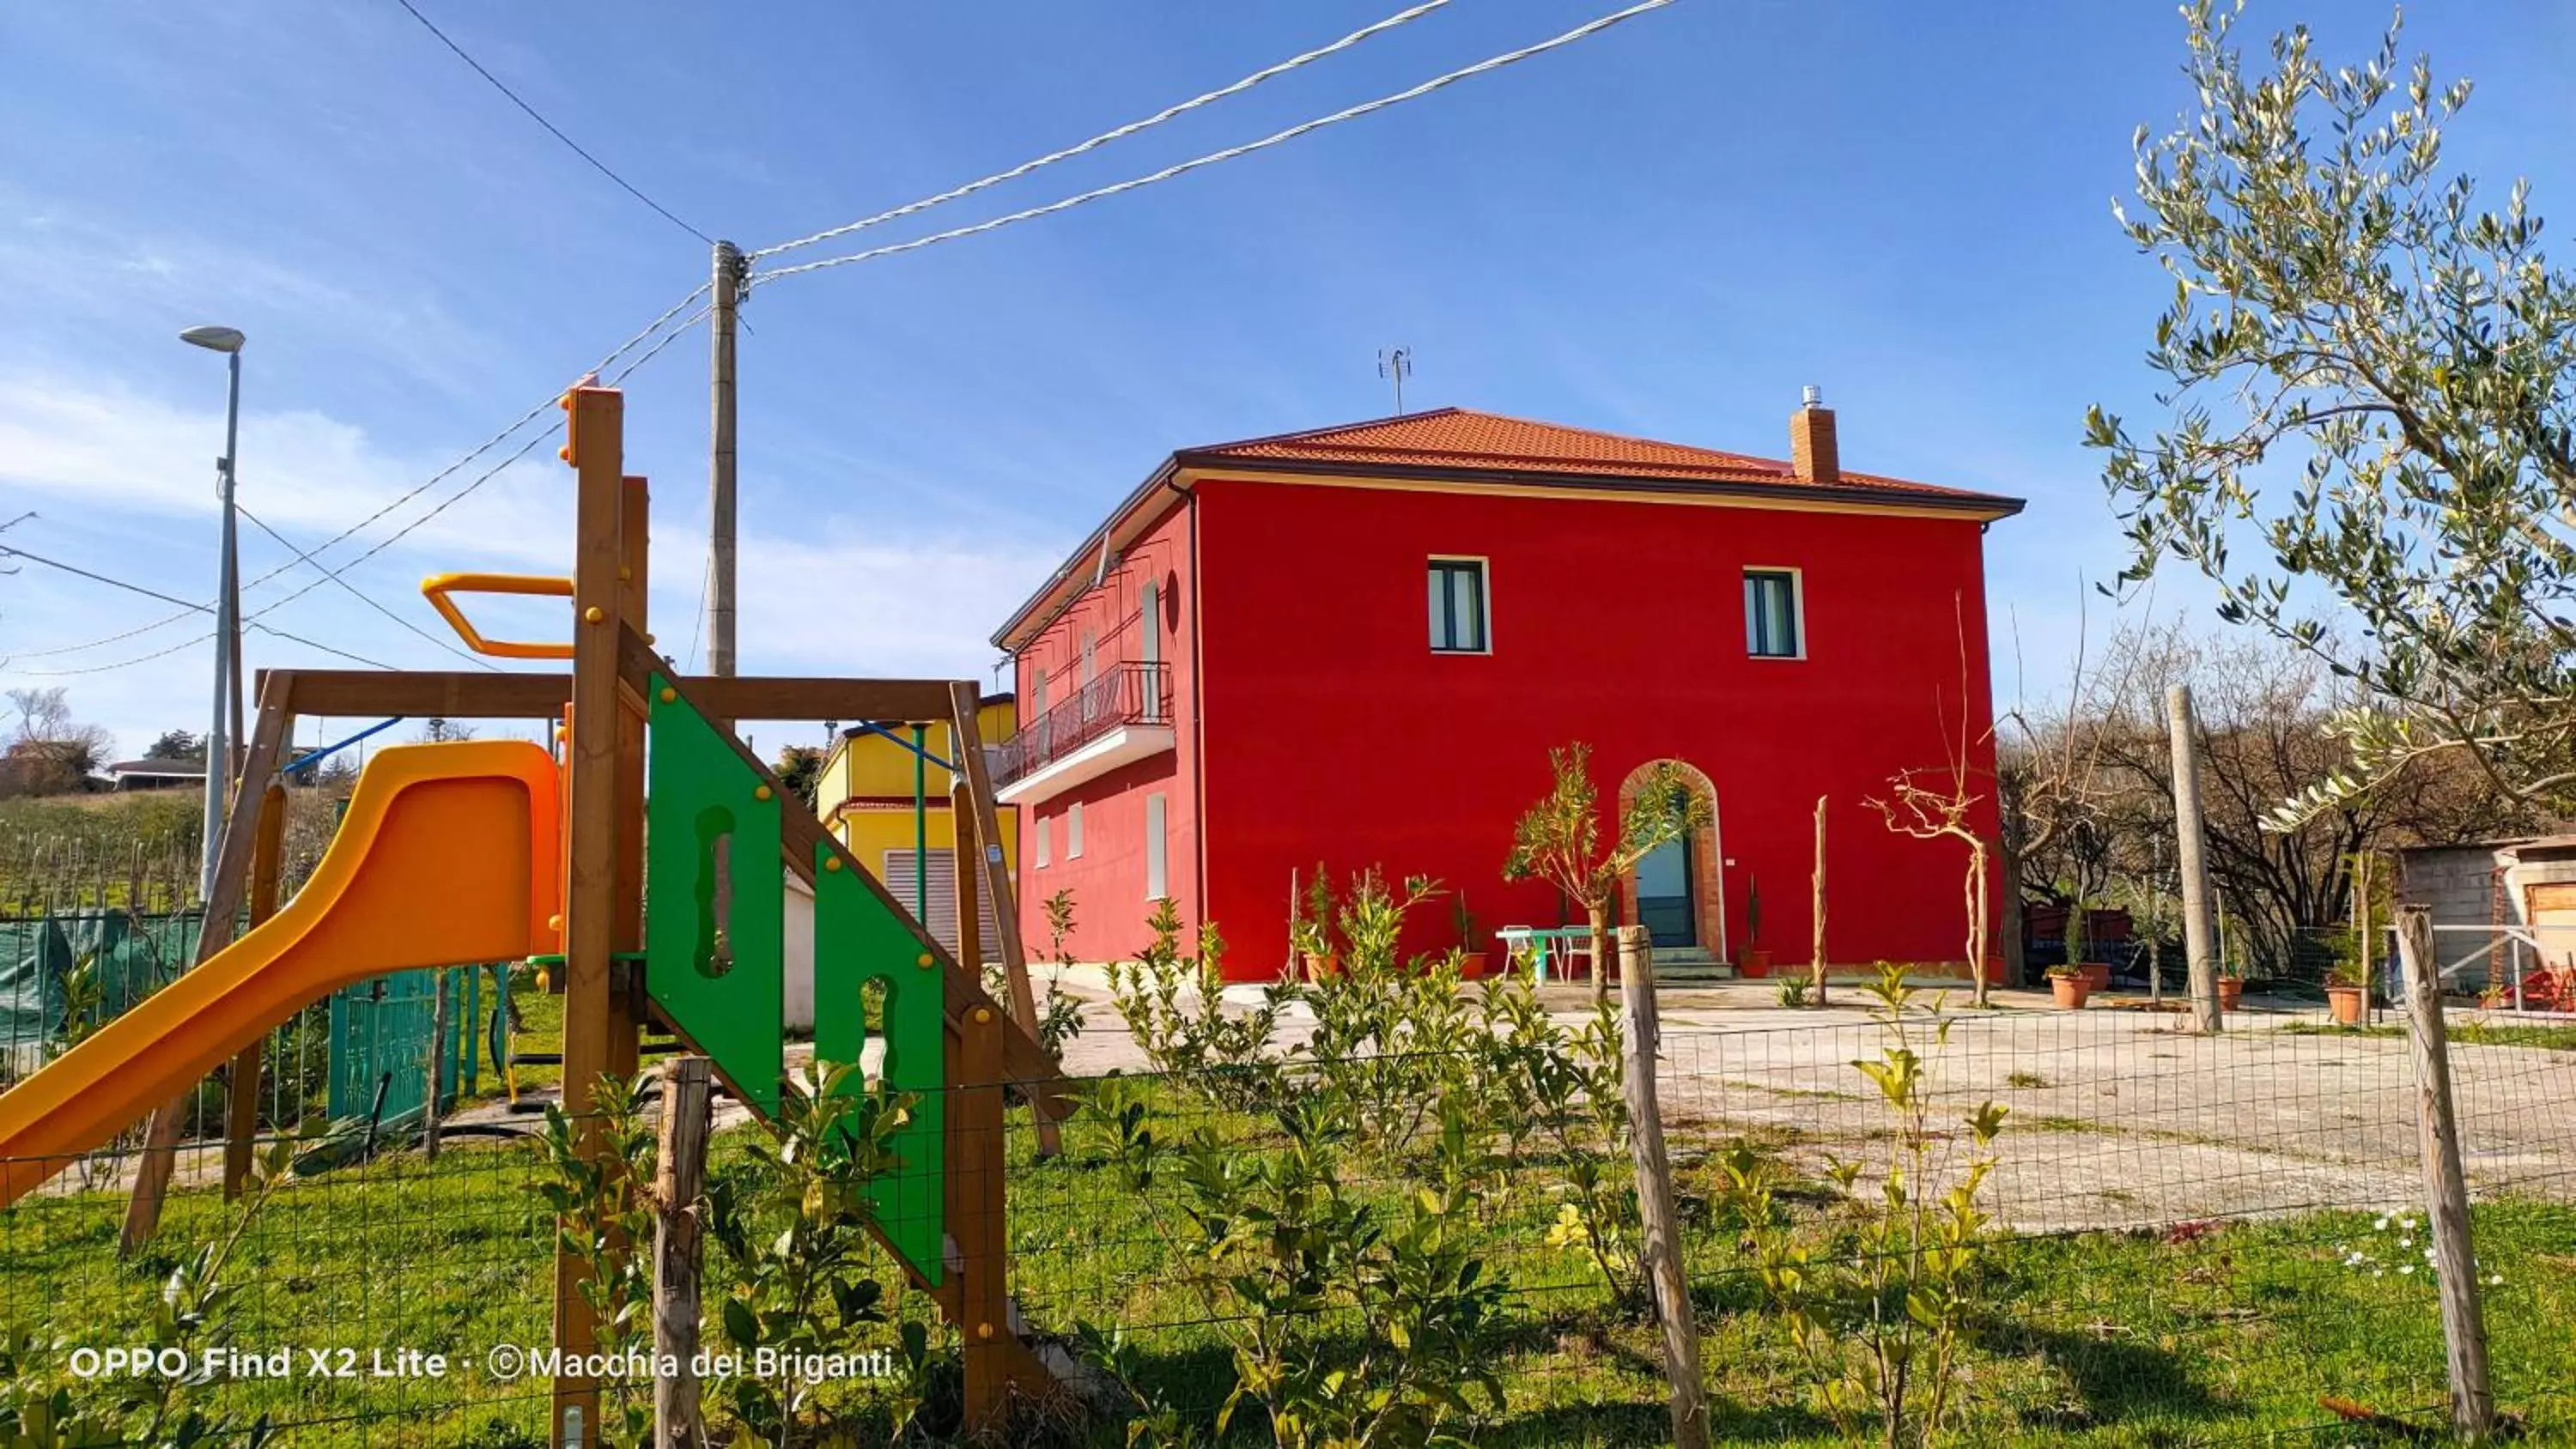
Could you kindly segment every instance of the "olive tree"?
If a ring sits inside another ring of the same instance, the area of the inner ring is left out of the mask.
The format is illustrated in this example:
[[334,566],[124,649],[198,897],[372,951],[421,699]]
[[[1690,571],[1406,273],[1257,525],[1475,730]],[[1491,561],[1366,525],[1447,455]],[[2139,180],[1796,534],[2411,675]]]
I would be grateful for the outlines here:
[[[2471,178],[2443,165],[2443,130],[2470,96],[2466,80],[2437,84],[2426,59],[2403,64],[2393,22],[2369,60],[2339,69],[2319,60],[2305,28],[2272,39],[2268,66],[2251,66],[2232,36],[2237,10],[2196,0],[2184,10],[2195,112],[2164,136],[2137,133],[2135,206],[2114,208],[2131,237],[2175,282],[2148,355],[2171,415],[2145,440],[2097,404],[2088,415],[2088,443],[2107,452],[2104,481],[2129,534],[2125,584],[2146,579],[2169,558],[2196,568],[2218,587],[2223,618],[2272,632],[2356,684],[2358,699],[2329,720],[2349,762],[2279,804],[2274,823],[2290,828],[2435,756],[2471,760],[2503,794],[2528,805],[2563,806],[2576,791],[2576,326],[2576,280],[2547,262],[2524,182],[2491,210]],[[2358,643],[2339,645],[2323,617],[2331,603],[2359,621]],[[2259,543],[2260,561],[2239,561],[2233,545]]]
[[1655,764],[1635,791],[1619,823],[1617,838],[1605,849],[1601,843],[1597,786],[1590,775],[1590,745],[1579,742],[1550,750],[1551,790],[1519,818],[1504,872],[1505,880],[1544,879],[1585,910],[1593,959],[1592,983],[1595,1000],[1605,1000],[1609,903],[1622,877],[1653,851],[1710,824],[1715,806],[1672,761]]

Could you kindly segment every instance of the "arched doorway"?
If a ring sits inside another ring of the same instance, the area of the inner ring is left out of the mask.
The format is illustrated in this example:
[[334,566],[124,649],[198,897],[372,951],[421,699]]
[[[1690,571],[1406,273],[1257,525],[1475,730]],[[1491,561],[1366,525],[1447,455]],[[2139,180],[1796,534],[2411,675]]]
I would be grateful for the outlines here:
[[1708,823],[1645,857],[1621,879],[1621,920],[1646,927],[1656,954],[1724,960],[1729,956],[1717,791],[1707,774],[1684,760],[1645,761],[1625,778],[1618,793],[1619,818],[1624,820],[1640,789],[1667,767],[1711,803]]

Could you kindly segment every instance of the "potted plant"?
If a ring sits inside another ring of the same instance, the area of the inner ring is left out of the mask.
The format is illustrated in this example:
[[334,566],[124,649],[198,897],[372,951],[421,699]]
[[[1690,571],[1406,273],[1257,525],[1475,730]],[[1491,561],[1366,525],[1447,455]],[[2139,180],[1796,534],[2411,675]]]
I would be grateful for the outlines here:
[[2048,967],[2045,973],[2050,982],[2055,1002],[2059,1007],[2067,1009],[2082,1009],[2093,989],[2084,967],[2062,964]]
[[2222,1011],[2234,1011],[2239,1009],[2244,987],[2243,966],[2235,961],[2223,961],[2219,964],[2216,982],[2219,1004]]
[[2369,993],[2367,980],[2357,960],[2346,958],[2337,961],[2326,977],[2326,989],[2332,1021],[2339,1025],[2358,1026],[2363,1024]]
[[1459,975],[1462,980],[1479,980],[1487,974],[1489,959],[1480,939],[1477,920],[1468,909],[1463,890],[1453,896],[1452,909],[1453,924],[1458,936]]
[[1323,867],[1319,862],[1309,888],[1304,908],[1291,916],[1291,946],[1309,981],[1319,981],[1338,974],[1338,958],[1331,948],[1331,924],[1336,903]]
[[1771,973],[1772,953],[1760,944],[1762,920],[1762,907],[1757,878],[1748,875],[1747,930],[1746,943],[1741,952],[1738,967],[1742,975],[1748,978],[1766,977]]
[[2110,968],[2108,963],[2089,960],[2089,910],[2085,898],[2079,893],[2071,897],[2067,912],[2065,928],[2065,964],[2082,975],[2089,990],[2104,990],[2109,986]]

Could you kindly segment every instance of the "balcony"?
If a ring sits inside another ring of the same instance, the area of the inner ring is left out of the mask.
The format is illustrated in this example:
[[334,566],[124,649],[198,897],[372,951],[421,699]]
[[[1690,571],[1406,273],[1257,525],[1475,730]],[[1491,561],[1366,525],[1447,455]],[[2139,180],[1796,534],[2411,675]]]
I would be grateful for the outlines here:
[[1128,661],[1110,666],[1076,694],[1024,726],[995,750],[994,768],[997,801],[1008,805],[1043,799],[1132,762],[1175,747],[1169,665]]

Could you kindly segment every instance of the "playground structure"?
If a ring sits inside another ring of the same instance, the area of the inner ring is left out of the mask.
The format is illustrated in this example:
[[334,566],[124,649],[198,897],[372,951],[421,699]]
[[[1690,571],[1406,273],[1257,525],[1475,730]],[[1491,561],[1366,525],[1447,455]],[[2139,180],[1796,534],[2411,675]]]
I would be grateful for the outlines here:
[[[645,624],[648,494],[644,479],[623,474],[621,394],[585,384],[563,397],[577,496],[574,569],[569,580],[446,574],[423,588],[471,648],[505,658],[569,660],[570,673],[265,672],[192,970],[0,1096],[0,1208],[149,1113],[123,1241],[130,1250],[155,1232],[179,1143],[177,1099],[230,1059],[226,1184],[247,1175],[261,1040],[269,1029],[331,990],[392,971],[524,959],[545,963],[564,998],[564,1110],[586,1119],[601,1075],[632,1076],[648,1019],[707,1057],[731,1093],[765,1118],[781,1105],[784,873],[791,870],[815,889],[816,1057],[855,1064],[868,1055],[867,992],[881,992],[877,1074],[888,1091],[918,1093],[918,1106],[893,1141],[901,1166],[875,1183],[875,1235],[961,1334],[966,1423],[992,1424],[1014,1395],[1047,1392],[1054,1378],[1013,1330],[1004,1211],[1003,1118],[1006,1087],[1030,1101],[1044,1150],[1052,1150],[1060,1071],[1027,1030],[1035,1009],[981,751],[954,751],[959,949],[953,956],[877,883],[731,732],[734,718],[949,721],[959,741],[975,740],[979,692],[972,681],[680,676],[653,652]],[[276,888],[284,811],[279,760],[298,714],[562,720],[561,757],[528,740],[390,746],[367,763],[322,865],[283,909]],[[485,640],[453,598],[480,591],[570,597],[574,638],[567,644]],[[557,1254],[553,1341],[569,1355],[596,1347],[577,1256]],[[586,1445],[600,1420],[596,1382],[558,1378],[549,1443]],[[977,901],[988,891],[996,902],[1011,1010],[990,998],[980,980]],[[596,1124],[585,1121],[583,1142],[604,1151]]]

